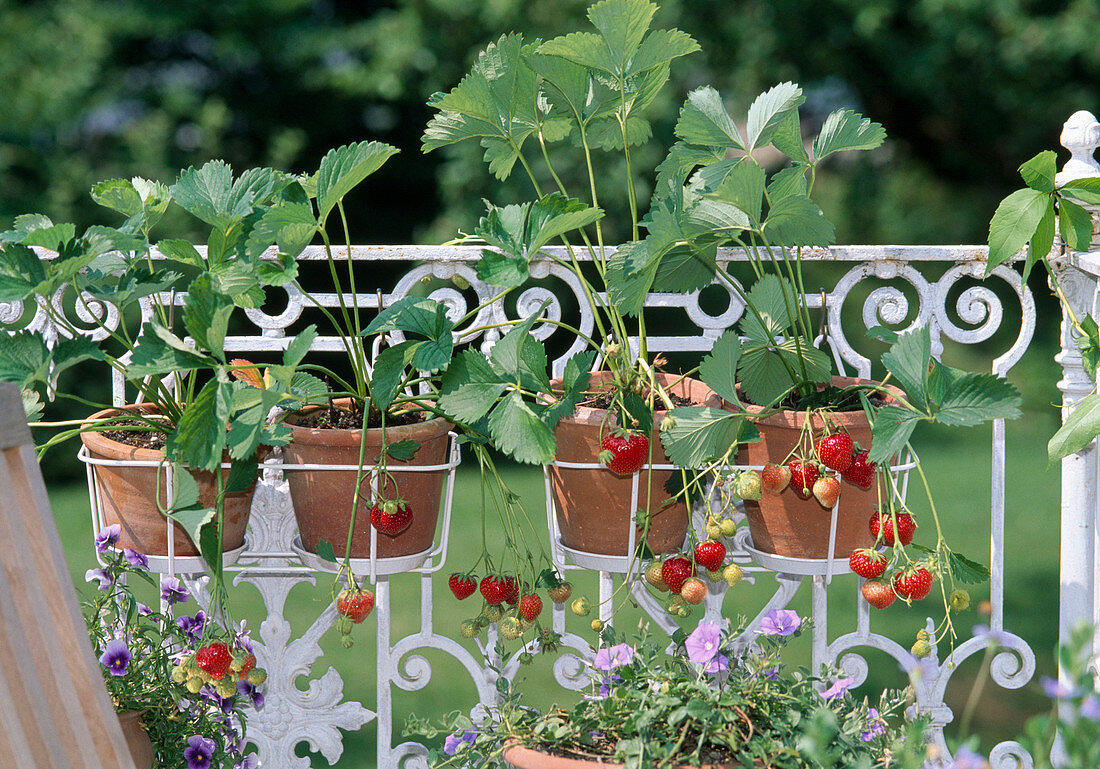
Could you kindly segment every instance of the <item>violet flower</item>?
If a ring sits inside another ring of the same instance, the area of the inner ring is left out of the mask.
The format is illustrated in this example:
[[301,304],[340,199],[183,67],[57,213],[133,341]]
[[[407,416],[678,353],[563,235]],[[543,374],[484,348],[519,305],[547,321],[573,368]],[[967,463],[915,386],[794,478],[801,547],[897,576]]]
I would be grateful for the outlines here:
[[984,758],[963,744],[955,754],[953,761],[946,769],[989,769],[989,764]]
[[827,689],[820,695],[826,700],[836,699],[842,696],[854,683],[854,677],[846,677],[837,680]]
[[975,624],[972,629],[973,636],[977,638],[984,637],[988,637],[991,642],[999,646],[1008,646],[1009,636],[1005,631],[998,629],[992,629],[988,626],[983,624]]
[[238,681],[237,685],[238,691],[241,695],[249,697],[252,703],[254,709],[258,711],[262,709],[265,701],[264,696],[257,687],[242,679]]
[[684,643],[688,658],[693,663],[699,665],[706,665],[712,661],[718,653],[721,639],[721,629],[718,624],[704,621],[700,621],[695,629],[687,638]]
[[760,623],[760,633],[767,635],[789,636],[798,630],[802,622],[796,611],[787,609],[775,609],[767,613]]
[[136,605],[137,613],[141,616],[149,616],[153,614],[153,610],[146,604],[142,602],[137,602]]
[[147,569],[149,564],[148,558],[145,554],[131,548],[124,548],[123,553],[125,558],[130,565],[136,568]]
[[1048,676],[1041,676],[1040,683],[1047,697],[1053,699],[1067,699],[1078,696],[1078,692],[1073,688],[1059,681]]
[[860,739],[864,742],[869,742],[879,736],[885,734],[887,725],[877,709],[872,707],[868,709],[868,718],[867,727],[860,735]]
[[161,599],[171,605],[177,603],[183,603],[188,601],[190,597],[189,591],[185,584],[176,576],[161,576]]
[[615,646],[599,649],[596,653],[593,663],[593,667],[600,670],[609,671],[619,666],[629,664],[633,660],[635,653],[635,649],[626,643],[622,643]]
[[121,528],[120,524],[112,524],[101,529],[94,539],[96,552],[105,553],[109,547],[117,543],[121,533]]
[[85,581],[90,582],[98,580],[99,584],[97,590],[108,590],[114,583],[114,578],[107,570],[100,568],[88,569],[85,574]]
[[124,638],[115,638],[107,643],[99,660],[108,670],[110,675],[118,677],[124,676],[132,657]]
[[720,653],[715,655],[703,668],[704,672],[711,673],[717,673],[727,670],[729,666],[729,660],[727,656]]
[[444,744],[444,753],[449,756],[453,756],[468,746],[473,744],[477,736],[477,730],[470,730],[459,734],[446,736]]
[[200,610],[192,617],[184,615],[177,618],[176,621],[177,626],[185,633],[187,638],[190,643],[195,644],[201,639],[206,622],[206,616],[204,611]]
[[234,637],[234,646],[243,650],[249,653],[254,653],[252,642],[250,636],[250,632],[247,628],[247,620],[242,620],[237,628],[235,628]]
[[188,738],[188,746],[184,751],[184,757],[187,762],[188,769],[209,769],[216,744],[214,740],[206,738],[200,735],[194,735]]
[[1081,704],[1079,712],[1081,716],[1095,722],[1100,722],[1100,701],[1095,694],[1090,694]]

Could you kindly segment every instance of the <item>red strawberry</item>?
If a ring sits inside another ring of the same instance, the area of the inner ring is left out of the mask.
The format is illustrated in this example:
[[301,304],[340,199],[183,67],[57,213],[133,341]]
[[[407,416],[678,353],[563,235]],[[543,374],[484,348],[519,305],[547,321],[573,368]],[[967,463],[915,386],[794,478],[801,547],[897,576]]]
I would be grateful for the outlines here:
[[877,540],[882,533],[882,539],[887,546],[891,547],[895,546],[895,533],[902,546],[907,546],[911,543],[917,526],[911,515],[904,511],[896,513],[896,533],[893,517],[890,513],[880,511],[873,514],[869,522],[870,532]]
[[668,559],[663,562],[661,570],[661,577],[672,593],[679,593],[686,579],[695,574],[694,566],[688,559],[681,556],[677,556]]
[[411,508],[403,502],[395,500],[385,500],[380,504],[376,504],[371,508],[370,517],[372,526],[380,532],[390,536],[396,536],[406,529],[411,524],[413,515]]
[[548,589],[548,595],[555,604],[563,604],[571,598],[572,586],[570,582],[566,581],[561,581],[556,585]]
[[849,566],[854,573],[866,579],[871,579],[879,577],[884,573],[888,560],[886,556],[871,548],[861,548],[852,551],[849,557]]
[[196,652],[195,661],[197,666],[215,680],[221,680],[229,670],[232,660],[232,656],[227,645],[222,642],[213,642],[201,648]]
[[790,485],[802,498],[807,499],[811,496],[813,486],[819,475],[818,468],[811,463],[798,460],[793,460],[787,465],[790,472]]
[[240,668],[238,672],[237,671],[238,678],[242,680],[246,678],[247,674],[255,667],[257,660],[254,654],[250,653],[246,653]]
[[726,549],[725,545],[718,541],[712,540],[707,540],[696,545],[694,552],[694,561],[708,571],[715,571],[720,568],[724,560],[726,553]]
[[506,580],[502,577],[490,574],[480,580],[480,591],[487,603],[492,606],[497,606],[504,602],[508,595],[508,586]]
[[877,469],[877,465],[868,461],[868,450],[863,450],[854,454],[852,461],[847,470],[842,471],[842,477],[846,482],[867,490],[874,484]]
[[927,568],[920,567],[895,574],[893,582],[894,591],[902,598],[908,600],[920,600],[924,598],[930,593],[933,581],[933,577]]
[[701,604],[708,592],[706,585],[702,580],[696,577],[691,577],[685,580],[681,588],[680,594],[684,601],[690,604],[695,605]]
[[375,599],[373,593],[366,589],[359,588],[353,589],[344,589],[338,596],[336,603],[337,610],[340,615],[348,617],[355,624],[359,624],[370,614],[374,607]]
[[630,475],[639,471],[648,459],[649,453],[649,439],[644,435],[636,433],[619,434],[615,431],[604,436],[601,441],[601,451],[598,459],[615,473],[623,475]]
[[872,606],[879,609],[883,609],[891,605],[896,599],[896,594],[893,588],[883,580],[877,579],[865,581],[861,587],[861,592],[865,600]]
[[464,600],[474,593],[477,589],[477,583],[475,578],[471,576],[458,573],[452,573],[449,578],[448,583],[450,589],[455,596],[457,600]]
[[847,471],[853,460],[853,453],[854,445],[852,439],[847,433],[839,432],[821,438],[815,446],[815,451],[819,459],[826,467],[841,472]]
[[505,599],[508,604],[514,606],[518,602],[520,594],[520,586],[518,580],[514,577],[508,576],[510,577],[504,577],[504,581],[506,589],[506,594]]
[[526,594],[519,599],[518,612],[524,619],[530,622],[535,620],[541,612],[543,607],[543,603],[540,597],[534,594]]
[[840,482],[835,476],[829,475],[817,479],[813,484],[812,491],[819,504],[828,509],[833,508],[839,498],[841,490]]
[[791,471],[786,467],[771,463],[766,464],[761,472],[761,483],[763,490],[776,494],[781,493],[790,484],[791,478]]

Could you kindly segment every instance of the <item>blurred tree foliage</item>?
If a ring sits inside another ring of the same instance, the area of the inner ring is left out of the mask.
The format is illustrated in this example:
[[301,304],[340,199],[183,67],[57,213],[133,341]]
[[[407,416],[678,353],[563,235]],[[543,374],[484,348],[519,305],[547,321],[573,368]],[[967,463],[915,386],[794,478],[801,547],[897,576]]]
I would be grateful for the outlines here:
[[[98,179],[139,174],[171,183],[178,169],[220,156],[239,167],[262,164],[297,170],[313,169],[326,148],[362,138],[384,139],[405,152],[358,196],[354,237],[361,242],[441,241],[473,226],[485,196],[500,201],[530,194],[526,189],[503,189],[488,177],[475,151],[421,155],[418,138],[429,113],[423,103],[432,92],[451,89],[484,45],[512,28],[543,39],[581,26],[587,0],[534,3],[517,0],[395,0],[388,2],[320,0],[192,0],[182,4],[137,0],[0,0],[0,224],[27,210],[85,225],[97,215],[86,191]],[[840,105],[857,108],[887,126],[889,145],[821,180],[827,210],[837,223],[840,242],[982,242],[994,204],[1013,183],[1019,161],[1056,144],[1061,123],[1074,109],[1097,109],[1095,84],[1100,82],[1100,5],[1093,0],[877,0],[665,0],[656,22],[680,27],[700,40],[704,50],[673,67],[679,95],[707,81],[718,87],[737,113],[756,92],[781,80],[797,80],[807,89],[809,119]],[[654,129],[659,147],[667,146],[677,105],[670,100]],[[168,221],[162,233],[186,234],[182,221]],[[657,162],[660,148],[640,156],[642,169]]]

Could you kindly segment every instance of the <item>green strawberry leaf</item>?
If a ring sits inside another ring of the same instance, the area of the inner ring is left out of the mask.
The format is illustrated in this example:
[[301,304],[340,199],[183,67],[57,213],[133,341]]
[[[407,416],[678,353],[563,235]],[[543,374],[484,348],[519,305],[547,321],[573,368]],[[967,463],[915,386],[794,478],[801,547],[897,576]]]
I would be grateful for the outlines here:
[[236,410],[231,420],[227,440],[231,460],[241,460],[254,457],[261,442],[262,431],[265,425],[266,417],[270,408],[262,402],[243,410]]
[[[371,141],[354,143],[329,151],[321,161],[317,175],[317,198],[318,214],[317,221],[323,226],[332,208],[368,176],[380,168],[398,149],[382,142]],[[299,212],[303,219],[305,212]]]
[[[954,369],[949,370],[955,375],[943,395],[937,401],[933,415],[935,421],[943,424],[961,426],[973,426],[992,419],[1014,419],[1019,417],[1022,398],[1017,389],[1003,378],[990,374],[965,373]],[[949,368],[938,364],[929,378],[942,376],[939,371]],[[929,390],[934,385],[930,381]]]
[[726,330],[714,343],[709,354],[700,362],[699,373],[702,381],[729,403],[740,404],[735,385],[737,368],[742,352],[739,336],[734,330]]
[[[637,316],[644,307],[645,301],[653,285],[659,265],[659,259],[648,260],[648,248],[645,241],[635,241],[619,246],[616,252],[609,257],[606,277],[610,302],[622,313],[629,316]],[[630,269],[632,260],[643,265],[640,269]]]
[[814,162],[819,162],[827,156],[836,152],[855,150],[868,150],[876,148],[882,144],[887,135],[883,126],[853,111],[843,109],[832,112],[826,119],[813,143]]
[[169,461],[182,463],[188,467],[214,472],[220,463],[227,438],[226,429],[234,388],[227,382],[212,378],[202,389],[184,411],[175,430],[170,431],[165,446],[165,455]]
[[333,545],[327,540],[321,538],[318,542],[315,553],[324,560],[334,563],[338,562],[337,558],[334,552]]
[[953,579],[964,584],[977,584],[987,581],[990,577],[990,573],[987,567],[977,562],[971,560],[953,551],[948,551],[948,566]]
[[[747,159],[741,159],[729,168],[728,172],[712,195],[735,206],[750,217],[752,222],[758,222],[761,217],[763,199],[765,188],[766,174],[763,168]],[[713,164],[712,169],[719,164]]]
[[575,413],[577,403],[589,385],[591,368],[595,359],[595,350],[574,354],[567,362],[563,372],[563,382],[564,392],[559,400],[542,413],[542,419],[551,430],[555,429],[561,418]]
[[675,129],[675,135],[688,144],[745,150],[745,144],[733,119],[725,109],[718,91],[709,86],[703,86],[689,93],[687,99],[682,107]]
[[755,426],[737,414],[709,407],[692,406],[673,408],[669,413],[673,423],[671,427],[661,430],[661,441],[667,455],[677,466],[688,469],[700,467],[707,461],[725,456],[739,443],[753,442],[760,439]]
[[887,463],[905,447],[918,423],[926,419],[925,415],[893,406],[883,406],[877,412],[872,432],[872,444],[869,450],[868,460],[877,464]]
[[507,383],[495,373],[485,356],[473,350],[464,350],[458,354],[448,367],[442,378],[439,405],[447,415],[455,421],[473,423],[485,416],[507,388]]
[[747,147],[749,151],[770,143],[773,133],[791,111],[796,111],[799,105],[803,103],[805,98],[800,87],[791,82],[783,82],[759,95],[749,107],[746,126],[747,138]]
[[897,340],[881,358],[885,367],[895,377],[913,405],[919,409],[924,409],[927,403],[926,382],[932,359],[930,332],[927,326],[923,326],[908,333],[899,335]]
[[553,460],[556,444],[552,431],[539,417],[523,399],[519,392],[513,391],[503,398],[489,416],[489,429],[498,449],[519,462],[530,464],[546,464]]
[[[785,290],[790,291],[789,283],[785,283],[775,274],[767,273],[750,288],[747,295],[747,307],[740,324],[743,335],[752,341],[761,345],[772,345],[776,337],[785,335],[790,327],[790,319],[787,312],[788,304],[786,299],[794,299],[789,295],[785,298]],[[752,308],[756,308],[756,313],[752,312]]]
[[90,193],[93,200],[98,204],[122,214],[127,217],[131,217],[141,213],[142,209],[142,199],[131,181],[123,179],[104,180],[93,186]]
[[386,452],[389,457],[395,460],[402,461],[407,461],[412,459],[419,448],[421,444],[419,442],[409,439],[404,439],[400,441],[386,445]]
[[234,189],[231,166],[220,160],[211,160],[199,169],[191,167],[181,172],[175,184],[169,188],[173,198],[180,206],[200,220],[221,231],[227,231],[251,212],[253,207],[253,197],[251,192],[240,188]]
[[184,327],[200,348],[206,350],[220,361],[225,362],[224,340],[228,332],[228,323],[235,306],[228,297],[216,291],[208,274],[201,274],[190,283],[183,310]]
[[763,226],[763,233],[771,244],[787,247],[804,246],[828,246],[835,241],[835,229],[818,205],[807,196],[800,194],[792,194],[773,202]]
[[254,456],[250,456],[231,461],[230,469],[225,482],[224,493],[231,494],[247,491],[258,478],[259,465]]
[[44,283],[47,279],[46,269],[43,262],[31,248],[20,244],[8,243],[0,251],[0,300],[5,302],[22,301],[36,293],[53,294],[52,290],[36,291],[37,287]]

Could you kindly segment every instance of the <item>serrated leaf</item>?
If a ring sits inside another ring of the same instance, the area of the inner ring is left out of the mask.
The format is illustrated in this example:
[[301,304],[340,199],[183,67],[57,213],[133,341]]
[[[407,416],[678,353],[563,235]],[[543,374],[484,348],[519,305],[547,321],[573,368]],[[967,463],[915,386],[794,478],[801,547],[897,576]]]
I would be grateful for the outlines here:
[[661,431],[661,441],[667,455],[677,466],[688,469],[700,467],[708,460],[724,457],[737,442],[751,442],[759,438],[754,426],[742,417],[726,411],[709,407],[692,406],[674,408],[668,413],[674,423],[672,427]]
[[124,179],[112,179],[97,183],[91,190],[91,198],[98,204],[129,217],[142,213],[142,200],[131,181]]
[[375,408],[383,412],[388,409],[405,379],[405,369],[413,355],[417,342],[407,341],[394,346],[384,348],[375,359],[370,385],[370,398]]
[[453,348],[453,324],[447,316],[447,308],[441,303],[428,298],[405,297],[384,310],[361,332],[366,335],[397,330],[425,338],[423,342],[417,345],[411,360],[412,365],[419,370],[433,373],[445,367],[450,359]]
[[1048,460],[1052,464],[1070,455],[1083,450],[1100,434],[1100,394],[1092,393],[1076,403],[1062,425],[1048,443]]
[[389,457],[398,461],[407,461],[412,459],[419,448],[421,444],[419,442],[409,439],[404,439],[394,443],[390,443],[386,445],[386,452]]
[[1091,205],[1100,205],[1100,177],[1086,177],[1072,180],[1071,180],[1062,185],[1059,189],[1064,195],[1068,195]]
[[21,389],[21,396],[22,403],[25,420],[29,423],[33,423],[39,420],[44,412],[44,406],[39,395],[36,391],[27,389]]
[[501,340],[495,344],[489,356],[489,360],[496,373],[503,378],[510,381],[520,380],[522,386],[529,389],[547,393],[551,390],[546,372],[546,356],[542,343],[532,337],[530,333],[543,308],[538,311],[531,313],[526,319],[509,330]]
[[552,431],[562,418],[571,415],[575,412],[577,403],[587,388],[590,381],[590,373],[595,357],[595,351],[590,350],[574,355],[567,361],[563,373],[563,385],[564,391],[558,401],[547,409],[542,415],[543,420]]
[[233,389],[229,383],[211,379],[200,391],[184,411],[175,430],[171,431],[165,444],[165,453],[169,461],[178,462],[192,468],[214,472],[219,465],[227,437],[226,429]]
[[227,441],[231,459],[240,460],[254,455],[260,444],[260,438],[269,409],[262,402],[249,408],[236,411],[232,416]]
[[777,350],[766,347],[756,347],[743,350],[739,366],[739,375],[745,395],[754,403],[764,406],[770,405],[788,391],[796,384],[787,369],[784,359]]
[[898,339],[882,357],[883,364],[898,381],[911,403],[919,409],[926,409],[926,381],[931,363],[931,346],[930,331],[926,325],[905,334],[899,335]]
[[573,230],[578,230],[603,218],[603,210],[588,206],[575,199],[568,198],[558,193],[551,193],[536,201],[529,210],[525,236],[528,252],[532,256],[547,243]]
[[42,377],[48,370],[50,351],[41,335],[25,331],[21,331],[11,336],[6,336],[0,346],[0,381],[13,382],[23,387],[31,387],[37,382],[42,381]]
[[836,110],[828,116],[813,144],[814,160],[819,163],[824,157],[839,151],[868,150],[876,148],[882,144],[886,137],[886,132],[881,124],[874,122],[851,110]]
[[199,351],[156,323],[150,322],[144,325],[141,336],[137,340],[127,371],[128,377],[137,378],[153,375],[166,375],[178,370],[202,369],[217,363],[214,359],[203,355]]
[[1070,248],[1076,251],[1084,252],[1089,250],[1092,233],[1092,222],[1089,212],[1082,207],[1064,198],[1059,202],[1058,213],[1059,230],[1063,240]]
[[207,264],[195,247],[188,241],[176,239],[167,239],[157,242],[157,249],[169,259],[179,262],[183,264],[205,270]]
[[224,494],[230,494],[246,492],[258,478],[259,470],[259,465],[253,454],[245,458],[235,460],[231,462],[230,469],[225,481]]
[[500,396],[507,388],[507,384],[496,374],[486,358],[474,350],[464,350],[458,354],[449,366],[442,379],[439,405],[449,417],[458,422],[475,422],[487,414]]
[[732,118],[725,109],[718,91],[709,86],[704,86],[690,92],[681,110],[675,129],[676,136],[689,144],[741,149],[745,150],[745,144]]
[[[167,516],[182,526],[196,547],[201,549],[202,535],[203,529],[209,527],[216,528],[216,522],[217,514],[214,508],[185,507],[181,509],[173,508],[168,511]],[[180,468],[176,470],[182,477],[188,474]]]
[[7,302],[23,301],[36,292],[36,288],[48,279],[42,262],[33,250],[20,244],[8,243],[0,253],[0,301]]
[[[648,252],[645,241],[636,241],[621,245],[608,261],[606,277],[610,302],[624,315],[635,316],[643,309],[645,301],[653,285],[659,263],[658,260],[646,260]],[[642,269],[628,271],[628,265],[632,257],[643,263]]]
[[628,78],[659,66],[666,65],[674,59],[685,56],[700,50],[699,44],[689,35],[678,29],[668,29],[666,30],[655,30],[645,37],[638,49],[631,59],[625,74]]
[[766,190],[769,203],[773,204],[789,196],[802,196],[806,195],[805,165],[796,165],[782,169],[774,174],[768,184]]
[[398,152],[397,148],[381,142],[373,141],[352,143],[329,151],[321,161],[317,175],[317,189],[318,221],[323,225],[333,207],[355,187],[384,164],[390,157]]
[[1053,197],[1048,202],[1043,216],[1040,220],[1028,245],[1028,251],[1023,270],[1023,283],[1026,285],[1031,268],[1039,261],[1047,257],[1053,246],[1055,231],[1055,213]]
[[746,126],[747,149],[751,151],[770,142],[773,133],[789,111],[794,110],[805,100],[801,88],[792,82],[783,82],[759,95],[749,107]]
[[740,403],[736,389],[736,373],[742,350],[740,340],[736,332],[728,329],[716,340],[707,356],[703,358],[699,368],[699,374],[703,382],[729,403],[736,404]]
[[1028,187],[1034,190],[1046,193],[1052,192],[1055,187],[1055,177],[1057,172],[1056,153],[1049,150],[1041,152],[1021,165],[1018,170]]
[[776,337],[785,335],[792,325],[787,313],[788,304],[784,296],[785,287],[789,290],[789,284],[785,283],[775,274],[767,273],[750,288],[747,294],[747,307],[740,324],[743,335],[760,344],[771,345]]
[[761,216],[766,177],[764,169],[748,158],[743,158],[731,167],[718,188],[714,191],[713,196],[735,206],[748,215],[753,222],[758,222]]
[[717,252],[717,242],[678,245],[667,250],[660,258],[654,278],[654,285],[660,286],[664,292],[683,293],[700,290],[710,285],[714,281],[716,273],[715,261]]
[[1084,334],[1075,338],[1082,357],[1082,364],[1090,380],[1095,379],[1097,367],[1100,362],[1100,328],[1089,313],[1080,322]]
[[955,552],[949,550],[948,564],[952,577],[958,582],[965,584],[978,584],[984,582],[990,578],[990,573],[987,567]]
[[774,147],[793,160],[805,163],[809,160],[802,134],[798,110],[789,110],[773,131],[771,140]]
[[482,249],[481,257],[475,266],[478,279],[490,285],[507,288],[517,287],[525,283],[530,277],[528,261],[524,258],[486,249]]
[[328,540],[323,539],[319,540],[315,551],[318,556],[324,560],[334,563],[337,563],[337,558],[334,552],[333,545]]
[[904,448],[917,424],[925,419],[924,415],[894,406],[884,406],[877,411],[872,432],[872,442],[868,457],[869,461],[879,464],[885,463]]
[[226,231],[250,213],[252,209],[253,199],[249,194],[234,195],[231,166],[220,160],[211,160],[199,169],[191,167],[181,172],[176,182],[170,189],[172,197],[180,206],[200,220],[221,231]]
[[896,331],[880,325],[870,327],[865,334],[870,338],[891,344],[895,343],[898,339],[899,335]]
[[251,229],[246,246],[246,251],[252,258],[257,258],[273,243],[278,246],[280,253],[292,258],[297,258],[312,241],[318,230],[318,224],[314,216],[312,206],[307,202],[287,202],[268,208],[260,219]]
[[720,148],[709,146],[694,146],[678,140],[670,149],[666,157],[657,167],[657,174],[655,186],[654,198],[659,199],[668,194],[668,190],[681,188],[691,171],[697,166],[706,166],[725,161],[725,150]]
[[228,323],[235,306],[227,297],[215,291],[209,276],[203,273],[191,282],[183,309],[183,323],[188,333],[200,347],[208,351],[220,361],[225,362],[224,341],[228,331]]
[[835,231],[833,226],[816,203],[804,195],[792,194],[773,202],[763,226],[763,232],[770,244],[787,247],[802,246],[827,246],[832,244],[835,238]]
[[971,426],[995,419],[1014,419],[1019,417],[1022,398],[1017,389],[1001,377],[990,374],[963,373],[954,379],[933,413],[935,421],[948,425]]
[[651,433],[653,428],[653,411],[642,397],[632,391],[622,392],[622,412],[618,416],[618,424],[636,430],[647,435]]
[[547,425],[542,422],[518,392],[513,391],[503,398],[489,416],[489,426],[492,437],[497,448],[517,461],[530,464],[547,464],[554,458],[556,443],[552,432]]
[[1036,230],[1046,210],[1050,195],[1027,187],[1012,193],[1000,203],[990,222],[988,239],[989,251],[986,274],[996,266],[1012,258],[1033,238]]

